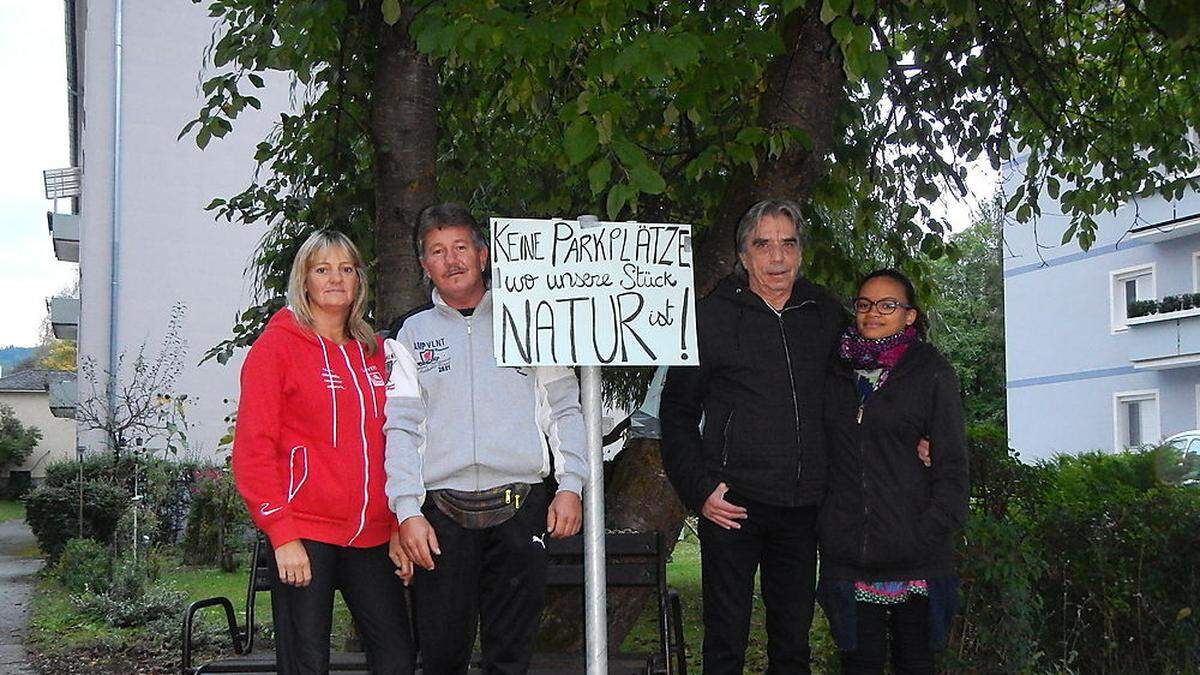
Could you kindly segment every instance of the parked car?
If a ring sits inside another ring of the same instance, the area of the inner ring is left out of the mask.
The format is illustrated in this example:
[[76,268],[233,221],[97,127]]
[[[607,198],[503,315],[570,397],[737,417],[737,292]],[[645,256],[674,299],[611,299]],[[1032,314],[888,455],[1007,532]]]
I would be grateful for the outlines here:
[[1181,485],[1200,486],[1200,429],[1177,433],[1166,439],[1163,444],[1177,447],[1181,454],[1179,466],[1176,471],[1171,471],[1169,476],[1163,476],[1171,482],[1177,482]]

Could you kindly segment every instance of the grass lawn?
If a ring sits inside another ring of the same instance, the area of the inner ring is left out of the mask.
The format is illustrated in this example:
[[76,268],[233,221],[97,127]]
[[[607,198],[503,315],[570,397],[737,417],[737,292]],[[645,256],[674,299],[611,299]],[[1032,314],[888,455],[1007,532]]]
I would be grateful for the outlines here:
[[[122,658],[129,658],[130,647],[146,638],[136,629],[116,629],[82,615],[73,607],[67,591],[50,575],[45,575],[35,595],[29,643],[37,652],[62,655],[72,651],[106,654],[127,653]],[[699,671],[702,639],[699,546],[693,536],[678,542],[668,568],[669,583],[681,595],[689,670]],[[163,560],[161,579],[186,592],[190,601],[215,596],[232,598],[239,621],[243,621],[247,577],[244,569],[231,573],[185,566],[176,554]],[[755,594],[746,672],[762,672],[766,667],[764,611],[760,595]],[[651,651],[657,647],[657,627],[653,606],[649,606],[621,648],[630,651]],[[833,665],[836,655],[823,618],[818,610],[813,633],[814,671],[825,672],[836,669]],[[339,598],[335,606],[333,649],[344,649],[351,632],[349,614]],[[271,623],[270,594],[259,594],[256,604],[257,623],[269,636]],[[173,651],[143,652],[135,658],[156,661],[167,673],[178,656],[178,646]],[[219,608],[208,608],[204,619],[210,626],[223,625],[223,614]],[[226,637],[219,636],[218,645],[225,649]]]
[[23,520],[25,517],[25,507],[23,502],[15,501],[0,501],[0,522],[12,520]]

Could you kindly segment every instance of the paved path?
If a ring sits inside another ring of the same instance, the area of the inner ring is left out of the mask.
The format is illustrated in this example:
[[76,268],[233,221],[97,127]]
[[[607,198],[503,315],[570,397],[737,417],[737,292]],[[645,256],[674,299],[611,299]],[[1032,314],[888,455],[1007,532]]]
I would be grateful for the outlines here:
[[23,643],[26,634],[32,595],[36,580],[34,575],[42,565],[41,557],[27,557],[35,544],[35,539],[23,520],[0,521],[0,673],[7,675],[36,675],[36,671],[31,665]]

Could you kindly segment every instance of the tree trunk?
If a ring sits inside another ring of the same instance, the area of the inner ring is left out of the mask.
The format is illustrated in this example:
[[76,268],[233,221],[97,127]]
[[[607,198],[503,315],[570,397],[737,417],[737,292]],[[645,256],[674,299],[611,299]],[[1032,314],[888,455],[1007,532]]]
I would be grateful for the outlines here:
[[[765,128],[780,127],[802,130],[811,140],[811,148],[796,142],[775,160],[760,152],[758,174],[746,169],[732,180],[718,220],[712,223],[697,253],[695,270],[698,294],[706,294],[733,267],[737,219],[754,203],[769,196],[806,200],[825,168],[824,161],[835,140],[835,114],[845,99],[841,54],[827,28],[819,19],[820,2],[809,2],[785,18],[783,42],[791,48],[767,67],[767,88],[760,103],[759,124]],[[606,526],[610,529],[663,532],[668,549],[674,548],[685,514],[662,469],[657,440],[633,440],[619,456],[606,488]],[[582,649],[582,601],[579,593],[549,595],[543,626],[543,647],[565,650]],[[609,641],[613,647],[622,643],[653,591],[633,589],[610,589],[608,593]]]
[[738,220],[754,203],[767,198],[787,198],[805,201],[825,169],[825,160],[835,141],[837,108],[845,101],[845,79],[839,47],[819,17],[821,2],[811,1],[790,14],[784,21],[783,40],[790,48],[769,65],[766,73],[767,87],[760,102],[758,125],[764,128],[787,128],[803,131],[811,141],[811,148],[795,142],[775,160],[763,152],[759,153],[759,169],[757,174],[745,167],[731,180],[722,209],[715,222],[711,223],[697,252],[695,273],[698,297],[707,294],[720,279],[732,271],[735,258],[735,237]]
[[414,244],[414,234],[419,212],[436,201],[437,91],[436,70],[427,58],[418,52],[407,30],[413,9],[408,6],[402,19],[392,26],[381,23],[378,52],[375,66],[371,125],[374,145],[375,199],[376,208],[375,249],[379,277],[376,292],[376,322],[382,328],[404,312],[428,300],[428,292],[420,283],[421,271]]

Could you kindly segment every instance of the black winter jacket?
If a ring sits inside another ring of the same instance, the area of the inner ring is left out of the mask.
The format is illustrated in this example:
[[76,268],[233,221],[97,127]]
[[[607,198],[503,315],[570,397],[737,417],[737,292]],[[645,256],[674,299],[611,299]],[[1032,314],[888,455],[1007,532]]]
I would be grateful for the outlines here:
[[729,276],[697,304],[698,367],[671,367],[661,399],[662,453],[666,473],[686,507],[697,512],[720,481],[748,499],[779,506],[817,505],[824,495],[827,457],[821,419],[828,363],[846,318],[843,310],[823,289],[799,277],[782,312],[777,313],[736,275]]
[[[959,383],[951,364],[930,344],[917,341],[907,351],[885,381],[865,402],[859,423],[859,400],[854,371],[837,360],[831,369],[825,411],[830,457],[829,492],[819,517],[822,578],[852,581],[902,581],[942,577],[954,574],[954,537],[966,519],[969,495],[968,462]],[[932,466],[924,467],[915,450],[921,437],[930,439]]]

